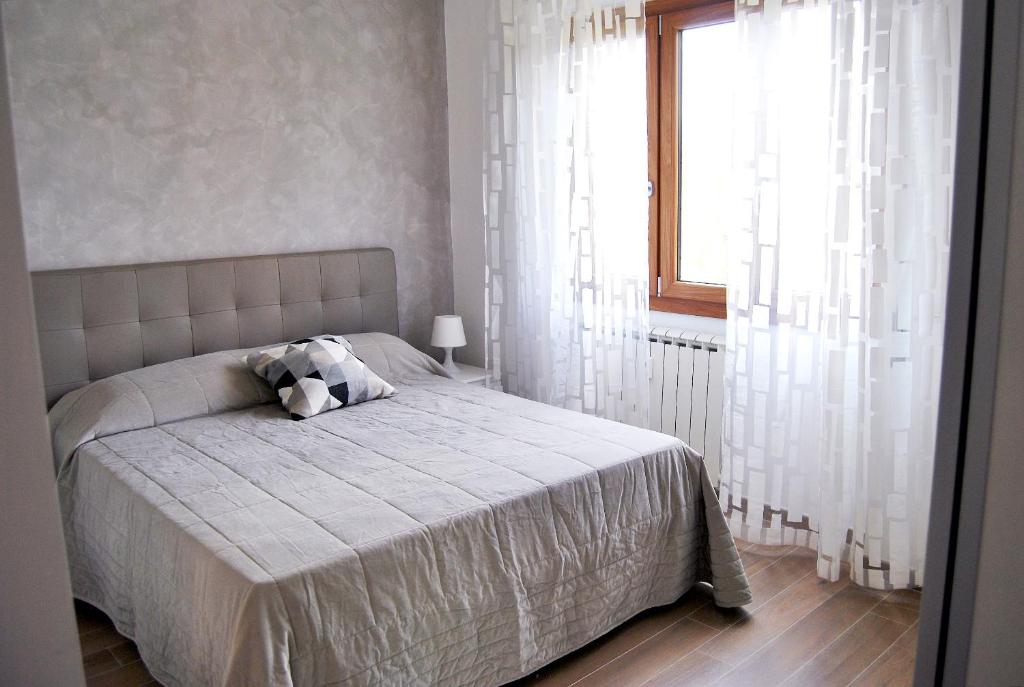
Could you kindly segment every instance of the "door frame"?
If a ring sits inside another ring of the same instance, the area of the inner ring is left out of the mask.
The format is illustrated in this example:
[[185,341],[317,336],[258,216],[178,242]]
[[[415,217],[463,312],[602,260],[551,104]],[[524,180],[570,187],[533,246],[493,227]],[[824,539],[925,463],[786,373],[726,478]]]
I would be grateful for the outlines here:
[[1004,259],[1009,218],[1011,170],[1016,113],[1021,16],[1020,0],[963,0],[959,91],[949,271],[935,462],[914,687],[966,684],[985,498],[1003,286]]

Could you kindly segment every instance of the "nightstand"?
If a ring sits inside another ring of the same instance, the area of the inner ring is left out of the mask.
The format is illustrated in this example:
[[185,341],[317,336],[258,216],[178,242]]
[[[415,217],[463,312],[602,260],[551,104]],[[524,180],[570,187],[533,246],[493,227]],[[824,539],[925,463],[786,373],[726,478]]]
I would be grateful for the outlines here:
[[486,370],[483,368],[462,364],[455,363],[456,370],[453,374],[453,379],[462,383],[480,386],[485,386],[487,375]]

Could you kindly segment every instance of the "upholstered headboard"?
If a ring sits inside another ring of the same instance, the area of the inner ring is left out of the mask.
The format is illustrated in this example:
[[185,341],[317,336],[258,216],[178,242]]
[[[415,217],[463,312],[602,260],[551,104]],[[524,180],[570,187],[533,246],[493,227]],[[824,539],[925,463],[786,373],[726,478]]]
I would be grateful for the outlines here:
[[47,400],[50,406],[64,394],[91,381],[136,368],[209,352],[251,347],[326,333],[340,334],[375,331],[398,334],[397,282],[394,254],[388,248],[369,249],[37,272],[32,274],[36,314]]

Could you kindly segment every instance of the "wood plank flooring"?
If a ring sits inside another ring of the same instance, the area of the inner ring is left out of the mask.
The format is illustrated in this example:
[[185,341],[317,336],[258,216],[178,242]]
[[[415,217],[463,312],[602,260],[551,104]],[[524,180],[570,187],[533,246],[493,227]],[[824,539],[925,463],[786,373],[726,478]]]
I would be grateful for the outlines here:
[[[741,544],[741,555],[753,590],[754,602],[744,609],[719,609],[712,604],[710,588],[699,586],[674,604],[646,612],[568,656],[519,681],[513,687],[679,687],[685,685],[827,686],[911,685],[913,675],[920,594],[914,591],[878,592],[858,588],[845,579],[830,584],[816,579],[813,553],[801,549]],[[132,642],[119,635],[105,615],[89,605],[75,602],[88,687],[139,687],[157,684],[143,665]]]
[[75,605],[79,635],[87,686],[92,687],[139,687],[158,684],[149,673],[139,656],[134,643],[119,634],[108,617],[99,610],[87,604],[76,600]]
[[828,686],[912,685],[920,593],[915,591],[879,592],[858,588],[845,578],[832,584],[816,578],[814,553],[803,549],[740,544],[740,552],[753,592],[754,602],[743,609],[719,609],[713,605],[709,587],[697,587],[673,605],[648,611],[570,655],[515,683],[515,687],[649,687],[782,685],[824,687]]

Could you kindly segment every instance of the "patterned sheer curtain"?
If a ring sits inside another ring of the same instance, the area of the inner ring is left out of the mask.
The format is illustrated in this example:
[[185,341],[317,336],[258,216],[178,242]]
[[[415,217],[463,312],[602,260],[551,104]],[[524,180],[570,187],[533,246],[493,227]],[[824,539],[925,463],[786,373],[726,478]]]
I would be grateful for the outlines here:
[[487,363],[491,384],[520,396],[642,426],[646,425],[648,400],[647,205],[646,111],[644,22],[640,0],[491,0],[489,7],[491,32],[485,97],[487,108],[484,190],[486,225]]
[[738,91],[737,159],[740,226],[732,237],[728,310],[726,406],[721,497],[735,536],[755,542],[796,544],[817,549],[819,576],[836,581],[845,562],[855,583],[881,589],[921,586],[934,449],[948,255],[957,62],[958,9],[951,0],[845,0],[792,2],[741,0],[737,7],[741,82]]

